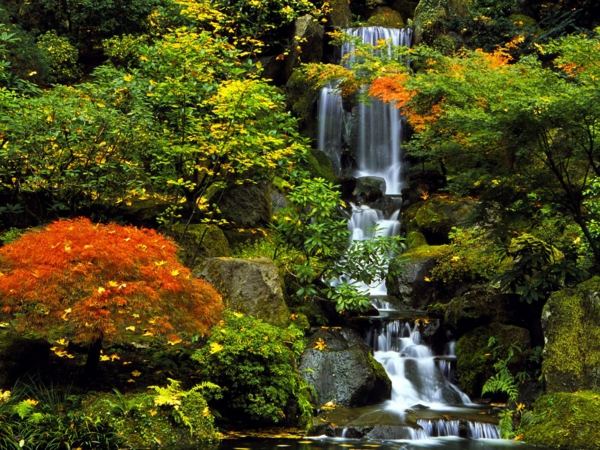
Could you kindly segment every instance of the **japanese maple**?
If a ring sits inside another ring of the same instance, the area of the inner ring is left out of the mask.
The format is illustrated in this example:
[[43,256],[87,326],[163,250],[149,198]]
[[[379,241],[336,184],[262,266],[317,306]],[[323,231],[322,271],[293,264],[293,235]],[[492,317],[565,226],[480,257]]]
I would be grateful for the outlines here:
[[85,217],[69,220],[59,220],[39,230],[30,231],[14,242],[0,249],[0,314],[8,318],[17,331],[33,333],[50,339],[65,338],[78,343],[88,344],[98,354],[102,342],[127,342],[135,339],[164,338],[173,343],[186,336],[205,334],[221,318],[222,304],[220,295],[210,284],[195,277],[177,260],[175,243],[153,230],[113,224],[95,224]]

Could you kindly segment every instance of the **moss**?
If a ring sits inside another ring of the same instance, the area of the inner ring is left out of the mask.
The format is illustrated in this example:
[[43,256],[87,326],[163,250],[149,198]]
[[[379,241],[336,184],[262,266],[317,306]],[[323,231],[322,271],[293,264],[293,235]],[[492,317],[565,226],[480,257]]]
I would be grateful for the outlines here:
[[[524,351],[516,357],[521,359],[525,358],[525,351],[530,347],[530,338],[528,330],[516,326],[493,323],[491,325],[479,327],[463,336],[458,340],[456,349],[457,357],[457,370],[460,387],[471,396],[479,396],[484,382],[495,373],[493,366],[494,362],[488,346],[489,338],[494,336],[500,348],[507,348],[512,345],[516,345]],[[518,360],[513,363],[518,364],[522,362]]]
[[411,261],[419,261],[431,259],[437,259],[441,257],[446,255],[450,250],[450,245],[420,245],[410,249],[404,253],[400,255],[397,259],[399,263]]
[[512,23],[518,27],[527,28],[532,28],[537,27],[537,23],[535,19],[527,15],[521,14],[513,14],[508,17]]
[[294,113],[301,121],[302,128],[313,134],[316,130],[316,118],[315,107],[319,93],[317,89],[314,88],[313,84],[307,81],[305,73],[300,69],[294,69],[289,78],[285,86],[286,98],[289,106]]
[[444,23],[448,18],[457,17],[464,17],[468,15],[470,5],[473,0],[421,0],[415,10],[414,22],[416,43],[423,41],[430,42],[444,30]]
[[185,396],[179,399],[180,405],[168,405],[157,406],[155,401],[158,395],[152,393],[120,394],[100,394],[85,401],[83,406],[85,413],[95,421],[106,424],[109,428],[114,430],[117,435],[122,441],[125,448],[179,448],[183,446],[202,445],[202,448],[210,448],[218,442],[219,435],[214,426],[214,419],[202,394],[196,391],[187,391]]
[[412,231],[407,234],[406,239],[406,244],[408,249],[410,249],[422,246],[427,245],[427,242],[425,236],[420,232],[416,231]]
[[447,239],[447,236],[452,227],[468,224],[474,211],[474,200],[467,198],[456,198],[445,196],[435,196],[422,203],[410,213],[414,215],[411,219],[408,228],[420,230],[427,237],[437,237],[440,239]]
[[374,12],[369,18],[367,22],[367,26],[377,26],[395,28],[400,28],[404,27],[404,21],[401,14],[391,8],[387,7],[378,7]]
[[315,149],[311,149],[311,152],[307,154],[306,162],[308,166],[309,171],[313,174],[318,177],[324,178],[325,180],[334,182],[337,180],[332,163],[328,156],[324,153],[320,151]]
[[547,302],[543,314],[543,321],[546,340],[542,370],[549,391],[574,391],[584,389],[600,389],[600,277],[597,276],[573,288],[568,288],[554,293]]
[[182,261],[189,262],[193,259],[210,257],[227,256],[231,254],[228,241],[223,232],[218,226],[205,224],[190,224],[187,228],[185,224],[176,224],[171,228],[170,233],[181,247]]
[[520,431],[526,442],[550,448],[573,449],[600,449],[600,393],[591,391],[580,391],[572,393],[561,392],[543,395],[534,404],[533,411],[525,413],[522,418]]

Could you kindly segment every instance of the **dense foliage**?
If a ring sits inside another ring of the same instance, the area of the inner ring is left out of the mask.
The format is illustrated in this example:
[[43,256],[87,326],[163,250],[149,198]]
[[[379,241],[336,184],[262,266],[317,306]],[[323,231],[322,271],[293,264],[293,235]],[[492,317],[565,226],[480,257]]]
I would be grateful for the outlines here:
[[43,336],[50,340],[65,338],[74,342],[89,343],[100,341],[117,342],[163,335],[172,340],[180,340],[179,333],[190,336],[206,334],[219,319],[222,307],[220,295],[207,282],[191,277],[189,270],[177,261],[175,244],[152,230],[114,225],[93,224],[87,218],[56,221],[41,230],[30,231],[14,242],[0,249],[0,302],[3,314],[20,333],[27,332]]
[[225,321],[213,329],[207,344],[192,357],[199,363],[199,370],[208,380],[222,387],[222,399],[215,402],[215,408],[230,420],[245,424],[306,424],[312,413],[308,386],[299,374],[296,363],[304,348],[303,333],[292,324],[286,329],[274,326],[252,317],[229,311],[225,316]]

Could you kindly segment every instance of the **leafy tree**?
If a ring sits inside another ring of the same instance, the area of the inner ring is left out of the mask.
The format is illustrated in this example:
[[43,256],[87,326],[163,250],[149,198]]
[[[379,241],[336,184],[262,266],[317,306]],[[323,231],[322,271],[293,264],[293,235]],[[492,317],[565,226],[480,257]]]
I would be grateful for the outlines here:
[[62,338],[75,342],[89,345],[87,369],[92,371],[98,361],[103,342],[127,342],[133,339],[153,339],[164,336],[173,343],[181,340],[180,336],[204,335],[220,318],[222,307],[220,295],[206,282],[192,277],[189,270],[177,261],[175,244],[152,230],[124,226],[95,224],[84,218],[57,221],[40,230],[31,231],[0,249],[0,312],[19,333],[27,332],[44,337],[51,341]]
[[600,44],[597,36],[570,36],[539,48],[540,57],[553,58],[549,68],[533,55],[513,63],[509,50],[521,43],[519,38],[506,47],[490,53],[479,51],[467,52],[460,56],[448,57],[427,53],[421,64],[427,69],[410,77],[404,72],[386,73],[372,85],[371,94],[387,101],[395,101],[418,133],[410,147],[411,153],[439,163],[443,173],[448,173],[453,188],[463,192],[477,192],[484,185],[506,183],[523,193],[534,192],[545,202],[555,205],[570,216],[580,228],[598,265],[600,261],[600,244],[589,230],[590,216],[583,204],[584,195],[594,175],[600,170],[597,131],[600,118],[600,103],[595,80],[600,76],[597,52],[585,51]]

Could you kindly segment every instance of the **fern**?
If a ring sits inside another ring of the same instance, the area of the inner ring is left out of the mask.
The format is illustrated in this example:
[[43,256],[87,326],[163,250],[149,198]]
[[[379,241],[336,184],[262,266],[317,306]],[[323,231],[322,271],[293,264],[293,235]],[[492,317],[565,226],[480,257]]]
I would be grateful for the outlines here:
[[482,389],[482,395],[497,393],[505,393],[508,397],[509,401],[513,402],[517,400],[519,393],[515,378],[506,367],[504,367],[486,381]]

